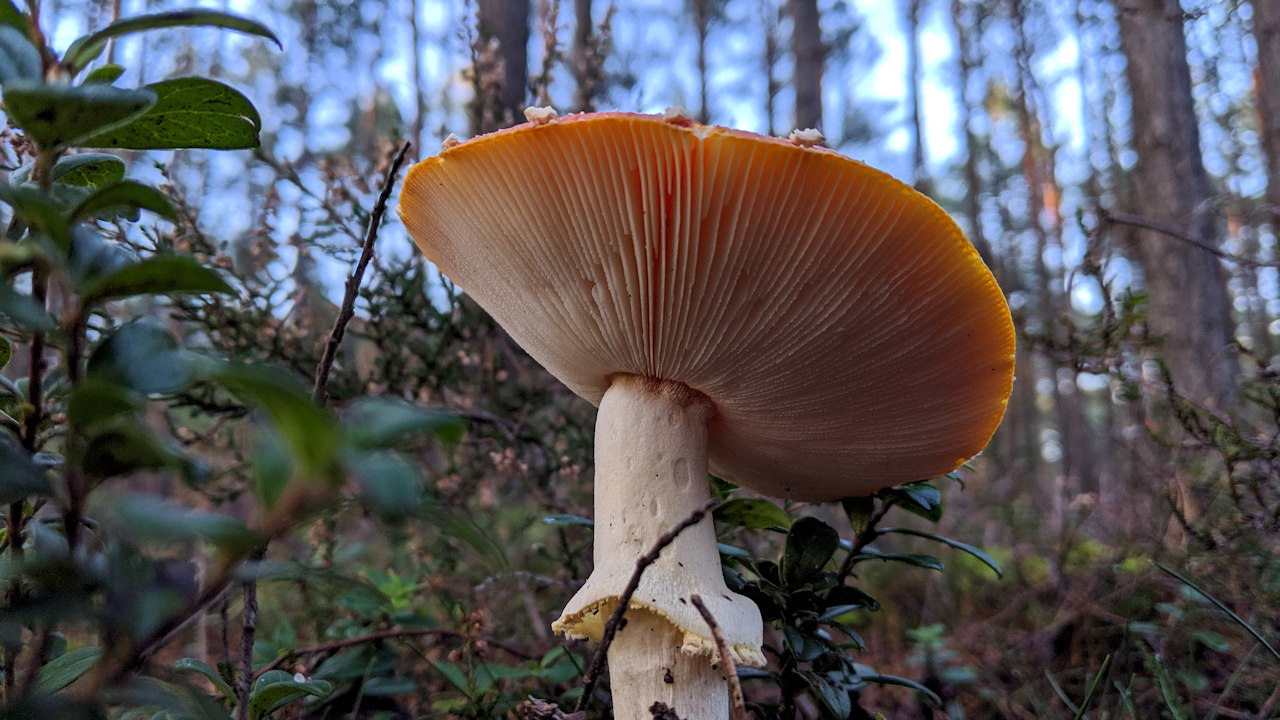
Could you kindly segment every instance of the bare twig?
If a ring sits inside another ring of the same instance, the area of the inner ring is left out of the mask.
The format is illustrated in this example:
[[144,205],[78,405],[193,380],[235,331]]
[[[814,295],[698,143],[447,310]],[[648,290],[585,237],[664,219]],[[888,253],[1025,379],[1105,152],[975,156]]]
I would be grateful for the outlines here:
[[709,627],[719,655],[720,661],[723,666],[729,692],[731,720],[746,720],[745,702],[737,672],[736,664],[731,654],[718,624],[698,594],[692,594],[690,600]]
[[[265,673],[278,667],[289,657],[299,657],[331,652],[380,640],[426,636],[434,636],[453,639],[467,639],[466,635],[458,631],[439,628],[395,628],[330,642],[306,648],[296,649],[282,653],[265,666],[257,670],[253,675],[254,682]],[[535,659],[535,657],[500,643],[487,639],[486,643],[524,661]]]
[[396,153],[386,174],[377,201],[371,214],[362,245],[362,252],[355,269],[346,281],[344,297],[339,314],[334,323],[322,358],[317,366],[315,384],[312,396],[315,402],[322,403],[325,398],[329,375],[346,327],[354,315],[355,300],[365,271],[371,259],[379,228],[389,200],[396,177],[412,144],[407,140]]
[[567,715],[554,703],[538,699],[531,696],[521,702],[515,707],[516,715],[522,720],[586,720],[588,714],[583,711],[576,711]]
[[606,622],[600,646],[593,656],[584,680],[583,692],[575,707],[575,711],[585,711],[605,665],[608,649],[613,640],[632,597],[638,588],[639,583],[646,568],[658,559],[662,551],[678,537],[683,531],[701,522],[703,518],[720,504],[720,499],[712,498],[658,539],[651,550],[636,561],[636,567],[618,600],[615,609]]
[[241,665],[239,679],[236,689],[237,702],[236,713],[236,720],[248,720],[249,716],[251,690],[255,677],[253,671],[253,649],[256,638],[258,607],[256,588],[256,581],[249,580],[242,583],[244,598],[243,619],[242,626]]
[[87,686],[81,697],[85,699],[95,697],[105,688],[116,686],[132,672],[140,668],[156,650],[165,644],[202,611],[222,596],[232,579],[233,571],[239,562],[229,559],[220,564],[213,577],[197,596],[191,597],[183,608],[167,617],[157,628],[134,644],[125,658],[112,668],[100,663],[95,682]]
[[1172,226],[1160,222],[1136,215],[1112,212],[1107,212],[1102,215],[1103,222],[1136,227],[1151,230],[1201,249],[1221,259],[1249,267],[1280,267],[1280,261],[1262,261],[1225,252],[1204,240],[1193,237]]

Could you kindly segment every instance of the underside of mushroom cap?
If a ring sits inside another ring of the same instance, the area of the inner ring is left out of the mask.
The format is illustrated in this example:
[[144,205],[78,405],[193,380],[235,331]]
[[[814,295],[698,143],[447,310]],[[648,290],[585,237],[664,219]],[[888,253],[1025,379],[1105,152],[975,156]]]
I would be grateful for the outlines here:
[[716,410],[707,433],[712,471],[734,482],[772,495],[811,500],[834,499],[947,473],[985,446],[1002,416],[1012,383],[1014,336],[1007,305],[990,272],[952,220],[938,206],[896,179],[829,150],[660,116],[601,113],[525,125],[467,141],[413,167],[405,182],[399,212],[425,255],[497,320],[525,350],[574,391],[598,405],[612,375],[620,373],[678,381],[709,397]]

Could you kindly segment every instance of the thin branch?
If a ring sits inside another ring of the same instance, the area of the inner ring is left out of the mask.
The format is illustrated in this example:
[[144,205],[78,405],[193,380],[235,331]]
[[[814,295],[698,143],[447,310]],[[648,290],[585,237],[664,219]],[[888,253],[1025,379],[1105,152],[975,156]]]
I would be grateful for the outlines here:
[[[466,635],[458,631],[439,628],[393,628],[356,637],[333,641],[306,648],[296,649],[282,653],[265,666],[257,670],[253,675],[254,682],[265,673],[278,667],[289,657],[298,657],[331,652],[380,640],[426,636],[435,636],[454,639],[466,639]],[[486,643],[524,661],[536,659],[536,657],[503,644],[486,638]]]
[[692,594],[689,599],[708,625],[717,648],[720,660],[723,666],[729,692],[731,720],[746,720],[745,701],[737,673],[737,668],[720,628],[714,617],[707,608],[698,594]]
[[100,663],[97,678],[78,696],[84,699],[97,697],[105,688],[117,686],[132,672],[142,667],[155,651],[196,618],[198,614],[222,596],[232,579],[236,561],[226,561],[219,566],[218,570],[197,596],[191,597],[183,608],[167,617],[157,628],[134,644],[125,658],[112,668]]
[[1169,225],[1137,215],[1112,212],[1104,212],[1101,217],[1102,221],[1107,223],[1131,226],[1151,230],[1201,249],[1221,259],[1249,267],[1280,267],[1280,261],[1263,261],[1228,253],[1203,240],[1191,236]]
[[241,667],[236,689],[236,720],[249,720],[250,698],[254,677],[252,668],[253,652],[256,636],[258,608],[256,589],[256,582],[247,581],[242,584],[244,596],[241,655],[240,661]]
[[585,678],[583,692],[574,709],[576,711],[585,711],[601,674],[605,666],[608,649],[613,640],[632,597],[638,588],[642,576],[646,568],[658,559],[662,551],[678,537],[683,531],[701,522],[703,518],[720,504],[720,499],[712,498],[658,539],[651,550],[636,561],[636,567],[619,599],[613,612],[606,622],[600,646],[593,656]]
[[362,245],[361,255],[354,270],[346,282],[344,299],[328,340],[324,354],[317,367],[315,384],[312,397],[315,402],[322,403],[325,397],[329,375],[346,327],[354,315],[354,306],[363,275],[371,259],[379,228],[389,200],[396,177],[412,144],[407,140],[396,153],[386,174],[377,201],[371,214]]

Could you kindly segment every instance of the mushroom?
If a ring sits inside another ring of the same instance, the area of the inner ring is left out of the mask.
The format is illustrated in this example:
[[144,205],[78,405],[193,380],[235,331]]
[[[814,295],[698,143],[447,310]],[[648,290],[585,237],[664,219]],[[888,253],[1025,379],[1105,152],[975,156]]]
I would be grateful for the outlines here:
[[[754,491],[795,500],[827,501],[945,474],[985,447],[1000,420],[1012,385],[1014,335],[1007,305],[993,277],[954,222],[933,202],[890,176],[827,149],[806,132],[791,141],[699,124],[680,113],[655,116],[610,112],[547,118],[472,139],[415,165],[405,180],[399,208],[403,222],[424,254],[496,319],[531,356],[575,392],[599,407],[596,436],[594,571],[552,627],[568,637],[598,639],[640,556],[709,498],[708,471]],[[707,518],[680,535],[646,571],[608,655],[616,718],[648,718],[647,707],[659,699],[688,720],[728,718],[728,701],[710,630],[688,598],[701,594],[738,664],[764,665],[759,609],[724,584],[712,521]]]

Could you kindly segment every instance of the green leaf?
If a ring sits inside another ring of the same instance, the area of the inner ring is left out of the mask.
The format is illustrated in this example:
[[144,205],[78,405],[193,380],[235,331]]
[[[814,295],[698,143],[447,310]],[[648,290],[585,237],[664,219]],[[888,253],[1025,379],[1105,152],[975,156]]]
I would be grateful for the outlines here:
[[849,718],[852,711],[852,705],[848,691],[842,683],[835,682],[825,675],[810,671],[799,671],[806,681],[828,709],[832,717],[842,719]]
[[471,692],[471,687],[465,676],[459,668],[455,664],[445,661],[433,660],[429,660],[435,669],[441,673],[448,681],[465,694]]
[[39,231],[49,238],[62,250],[66,251],[70,243],[70,229],[64,216],[65,208],[52,196],[29,184],[16,185],[0,182],[0,200],[14,207],[16,214],[27,226]]
[[879,602],[873,597],[858,588],[847,585],[842,585],[831,588],[826,598],[828,609],[820,618],[824,620],[834,618],[853,609],[866,608],[876,612],[880,607]]
[[215,374],[215,379],[244,402],[260,410],[270,417],[288,443],[297,467],[307,480],[325,480],[336,483],[343,477],[337,462],[339,439],[337,427],[328,414],[312,402],[309,394],[294,376],[288,375],[275,368],[255,365],[234,364],[221,367]]
[[1276,659],[1280,661],[1280,652],[1265,639],[1259,631],[1215,597],[1202,588],[1189,578],[1175,570],[1153,559],[1152,564],[1165,573],[1177,579],[1201,595],[1230,617],[1234,621],[1249,633],[1271,653]]
[[83,79],[82,84],[104,84],[109,85],[115,82],[124,72],[125,68],[117,64],[106,64],[93,70]]
[[419,689],[417,683],[408,678],[400,677],[372,677],[364,684],[363,689],[366,697],[387,697],[415,692]]
[[370,453],[350,453],[347,463],[358,479],[365,496],[376,511],[385,519],[397,521],[416,512],[421,505],[422,497],[416,469],[397,453],[383,451]]
[[896,533],[910,535],[924,538],[938,542],[967,553],[978,559],[992,569],[998,577],[1002,577],[1002,570],[998,562],[984,551],[974,546],[958,541],[930,533],[903,527],[892,527],[879,530],[880,534]]
[[263,507],[268,510],[274,507],[292,477],[293,465],[290,459],[287,444],[279,433],[273,428],[265,428],[255,432],[252,442],[251,464],[253,471],[251,486],[255,496]]
[[89,358],[87,366],[87,376],[122,386],[144,394],[169,394],[184,388],[191,380],[194,373],[193,359],[191,355],[179,349],[173,335],[155,319],[141,318],[120,326],[116,331],[94,349]]
[[149,210],[171,221],[177,221],[177,214],[165,195],[153,187],[131,180],[125,180],[98,189],[83,199],[70,213],[71,219],[76,220],[101,214],[106,210],[117,211],[127,208],[135,208]]
[[[0,84],[18,80],[39,80],[43,75],[42,61],[39,50],[31,43],[23,29],[6,23],[0,25]],[[0,5],[0,15],[3,15],[3,7]],[[5,21],[0,17],[0,23]]]
[[175,464],[176,458],[152,435],[139,425],[122,425],[106,429],[93,435],[88,441],[84,450],[84,465],[86,477],[96,481],[146,470],[160,470],[168,468]]
[[146,112],[127,124],[85,139],[81,144],[87,147],[141,149],[168,149],[195,148],[227,150],[255,148],[259,146],[260,117],[250,101],[237,90],[217,81],[206,78],[190,77],[162,81],[146,86],[158,99]]
[[269,671],[256,681],[250,694],[250,707],[249,716],[251,720],[259,720],[278,709],[309,696],[323,698],[328,696],[332,691],[332,685],[326,681],[314,679],[299,683],[292,676],[282,671]]
[[253,20],[218,11],[199,9],[189,9],[137,16],[117,20],[100,30],[76,40],[64,55],[63,62],[78,70],[82,68],[101,52],[107,40],[127,34],[171,27],[215,27],[233,30],[266,38],[282,48],[280,41],[267,27]]
[[343,420],[353,445],[364,448],[390,448],[406,438],[425,434],[450,444],[458,442],[465,431],[465,425],[457,415],[449,412],[421,408],[393,398],[364,398],[357,401],[343,413]]
[[0,368],[3,368],[9,361],[12,357],[12,344],[5,338],[0,336]]
[[543,517],[542,522],[547,525],[563,527],[579,526],[583,527],[594,528],[594,521],[590,519],[570,514],[554,514]]
[[139,295],[162,294],[184,294],[229,293],[234,292],[216,271],[205,267],[192,257],[173,255],[160,255],[121,267],[82,289],[82,301],[86,306],[103,301]]
[[15,328],[31,331],[46,331],[52,329],[53,323],[47,312],[43,309],[29,296],[14,290],[7,284],[0,284],[0,316],[6,317]]
[[0,435],[0,474],[0,504],[7,505],[34,495],[50,495],[52,490],[46,475],[36,464],[28,452],[11,441],[7,435]]
[[140,409],[140,404],[130,392],[119,385],[93,378],[87,378],[74,390],[68,400],[67,412],[69,421],[80,430],[104,423],[122,415],[131,415]]
[[356,680],[393,673],[398,659],[398,654],[389,645],[365,645],[342,651],[328,658],[315,668],[312,674],[312,678],[338,682],[345,680]]
[[502,547],[479,527],[468,519],[458,516],[443,508],[429,504],[425,504],[416,512],[417,516],[434,525],[447,535],[463,541],[479,552],[494,569],[505,570],[509,568],[509,562]]
[[130,122],[156,103],[157,94],[147,89],[128,90],[102,85],[75,86],[43,83],[31,80],[16,80],[3,84],[3,98],[6,112],[11,120],[42,148],[51,149],[73,145],[93,134],[99,134]]
[[52,181],[77,186],[94,188],[112,185],[121,181],[124,177],[126,170],[125,163],[114,155],[99,153],[81,153],[61,158],[51,170],[50,177]]
[[875,500],[871,497],[864,496],[842,499],[842,506],[849,520],[851,529],[860,536],[869,529],[871,520],[875,510]]
[[917,515],[935,523],[941,519],[943,509],[941,492],[931,485],[924,483],[912,483],[881,491],[886,495],[896,504]]
[[101,655],[101,649],[94,646],[87,646],[70,651],[50,662],[40,670],[36,686],[37,691],[45,693],[53,693],[59,691],[68,686],[84,674],[97,662]]
[[95,229],[82,225],[77,225],[72,229],[71,238],[66,258],[67,270],[73,282],[73,287],[80,292],[121,268],[135,261],[134,257],[114,242],[110,241]]
[[839,537],[836,531],[824,522],[812,517],[802,517],[793,523],[788,533],[780,568],[782,584],[787,588],[799,587],[809,581],[822,570],[834,554],[839,545]]
[[936,705],[941,706],[943,702],[936,694],[925,686],[913,680],[897,676],[877,673],[864,666],[859,665],[858,677],[862,681],[882,685],[894,685],[913,689],[923,694]]
[[175,669],[194,672],[204,676],[225,699],[234,700],[237,694],[219,673],[207,664],[195,658],[185,657],[174,662]]
[[792,526],[791,518],[776,504],[764,498],[734,498],[723,503],[716,508],[713,514],[715,519],[733,525],[750,529],[786,529]]
[[26,19],[13,3],[12,0],[0,0],[0,24],[6,25],[20,31],[26,32],[28,24]]
[[201,539],[233,556],[243,556],[262,545],[264,538],[238,520],[227,515],[195,510],[172,504],[153,496],[130,494],[120,498],[112,515],[121,528],[151,543],[172,544],[196,538]]
[[945,569],[944,564],[937,558],[928,554],[905,553],[885,553],[880,551],[872,546],[868,545],[854,558],[854,563],[869,560],[877,560],[889,562],[898,562],[914,566],[941,571]]
[[1075,713],[1073,720],[1083,720],[1087,717],[1085,713],[1092,701],[1098,689],[1102,685],[1101,681],[1106,677],[1112,655],[1108,654],[1104,659],[1101,665],[1088,684],[1085,695],[1081,702],[1079,707]]
[[785,640],[796,660],[803,662],[811,662],[821,656],[828,647],[818,639],[790,625],[783,625],[781,629]]

